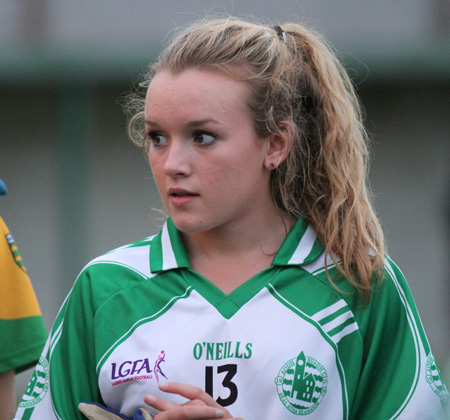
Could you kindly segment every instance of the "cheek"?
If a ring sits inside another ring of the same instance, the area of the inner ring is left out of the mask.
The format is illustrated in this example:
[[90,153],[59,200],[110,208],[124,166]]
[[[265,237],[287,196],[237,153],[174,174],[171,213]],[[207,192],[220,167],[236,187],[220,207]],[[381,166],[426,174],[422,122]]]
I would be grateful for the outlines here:
[[232,201],[241,199],[243,194],[246,194],[246,190],[249,179],[251,176],[246,166],[249,163],[245,161],[240,164],[236,162],[221,166],[222,167],[212,169],[209,173],[209,185],[226,201],[230,200]]
[[158,165],[159,167],[158,162],[160,160],[156,159],[156,158],[153,153],[148,153],[148,159],[152,173],[158,172],[159,170]]
[[158,188],[159,189],[164,178],[163,176],[161,163],[154,159],[152,160],[150,157],[149,161],[150,165],[150,169],[154,180]]

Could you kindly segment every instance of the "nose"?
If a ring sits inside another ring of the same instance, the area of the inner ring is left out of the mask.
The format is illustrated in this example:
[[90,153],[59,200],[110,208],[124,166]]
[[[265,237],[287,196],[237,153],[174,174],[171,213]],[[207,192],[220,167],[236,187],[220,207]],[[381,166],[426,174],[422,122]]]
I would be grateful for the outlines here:
[[173,177],[177,177],[188,176],[190,172],[189,151],[187,145],[181,140],[176,139],[172,139],[170,143],[167,148],[166,154],[163,167],[166,175]]

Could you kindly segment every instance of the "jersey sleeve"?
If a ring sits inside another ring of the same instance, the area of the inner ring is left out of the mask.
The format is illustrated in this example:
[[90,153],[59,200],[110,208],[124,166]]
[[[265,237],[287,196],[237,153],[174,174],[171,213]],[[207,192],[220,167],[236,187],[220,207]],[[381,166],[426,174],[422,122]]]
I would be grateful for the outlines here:
[[75,420],[84,418],[78,410],[78,404],[83,401],[102,402],[99,393],[95,362],[94,321],[95,310],[92,303],[91,284],[89,275],[85,270],[78,278],[59,312],[49,338],[25,393],[21,400],[15,419],[44,419],[49,420],[54,419]]
[[47,332],[33,288],[12,235],[0,216],[0,336],[0,373],[12,370],[20,372],[36,364],[43,347],[47,338]]
[[430,348],[410,290],[402,273],[392,261],[388,260],[386,264],[384,283],[374,290],[369,308],[361,320],[364,332],[364,360],[351,414],[351,419],[368,419],[375,420],[398,419],[444,419],[443,405],[449,396]]

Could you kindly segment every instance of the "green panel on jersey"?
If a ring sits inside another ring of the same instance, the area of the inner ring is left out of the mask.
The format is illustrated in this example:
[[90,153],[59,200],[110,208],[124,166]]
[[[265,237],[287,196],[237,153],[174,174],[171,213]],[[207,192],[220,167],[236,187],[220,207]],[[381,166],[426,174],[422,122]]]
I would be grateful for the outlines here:
[[[396,418],[401,411],[408,403],[417,385],[421,361],[419,349],[420,345],[420,336],[414,324],[412,312],[416,311],[415,307],[404,306],[408,303],[402,299],[403,290],[387,271],[383,283],[377,288],[373,292],[371,301],[366,309],[355,314],[361,328],[364,332],[364,354],[357,394],[354,401],[352,414],[353,418]],[[367,405],[366,401],[368,392],[375,404]]]
[[[102,359],[97,367],[97,371],[101,368],[102,364],[112,350],[131,334],[137,327],[143,323],[152,321],[161,316],[179,299],[188,297],[192,288],[180,277],[177,270],[169,271],[163,276],[157,276],[145,279],[124,267],[102,264],[96,273],[96,297],[92,300],[98,300],[98,293],[101,289],[101,295],[105,298],[109,295],[97,308],[95,317],[96,345],[96,353],[98,360]],[[113,282],[124,283],[113,293],[107,290]],[[109,342],[116,343],[110,348],[102,347]],[[110,322],[110,313],[115,313],[114,323]]]
[[[88,376],[82,372],[95,372],[95,347],[94,336],[95,308],[92,296],[93,285],[88,270],[85,270],[78,278],[69,296],[59,314],[52,332],[52,344],[46,357],[47,361],[51,352],[50,382],[54,409],[61,419],[72,418],[73,406],[73,401],[102,401],[98,386],[97,379],[94,375]],[[75,388],[67,387],[67,383],[76,383],[81,386]],[[72,322],[65,322],[68,318]]]
[[[413,297],[410,289],[402,273],[398,267],[392,260],[388,258],[388,262],[387,269],[391,276],[395,278],[398,284],[397,288],[400,294],[404,295],[405,304],[407,304],[410,309],[412,315],[414,319],[416,325],[420,326],[421,322],[419,314],[416,309]],[[418,328],[418,333],[423,344],[426,354],[430,354],[431,350],[427,337],[423,328]]]
[[0,373],[13,369],[18,373],[36,364],[46,340],[47,332],[41,316],[30,317],[11,320],[0,319],[0,352],[1,356],[0,367]]

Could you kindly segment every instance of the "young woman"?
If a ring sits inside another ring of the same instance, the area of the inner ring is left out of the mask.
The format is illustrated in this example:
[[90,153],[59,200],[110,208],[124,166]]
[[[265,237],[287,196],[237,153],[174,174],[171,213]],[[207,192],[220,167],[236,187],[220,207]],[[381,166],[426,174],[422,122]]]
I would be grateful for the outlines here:
[[134,113],[130,123],[130,137],[147,152],[153,175],[169,217],[158,235],[124,246],[92,261],[81,273],[56,320],[53,332],[16,418],[82,419],[77,407],[84,400],[106,407],[89,418],[110,418],[111,411],[130,417],[142,406],[158,420],[234,418],[287,420],[305,416],[309,419],[439,419],[443,414],[442,403],[448,396],[425,335],[406,281],[394,263],[385,255],[383,235],[370,202],[366,184],[367,139],[361,121],[357,98],[345,71],[321,38],[298,24],[267,27],[232,19],[203,22],[192,26],[175,38],[146,76],[143,95],[129,99]]

